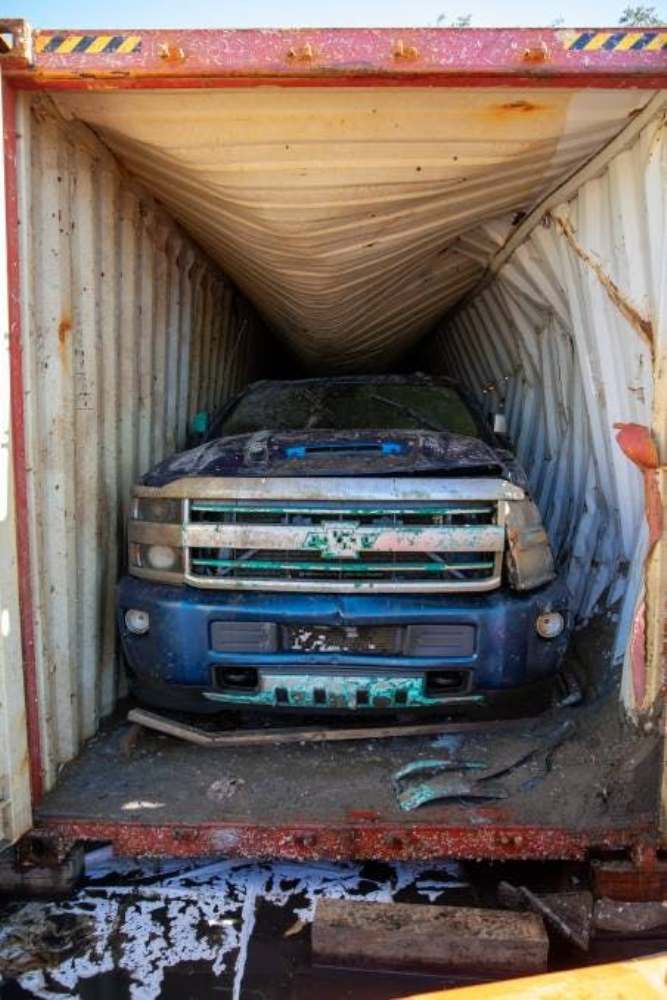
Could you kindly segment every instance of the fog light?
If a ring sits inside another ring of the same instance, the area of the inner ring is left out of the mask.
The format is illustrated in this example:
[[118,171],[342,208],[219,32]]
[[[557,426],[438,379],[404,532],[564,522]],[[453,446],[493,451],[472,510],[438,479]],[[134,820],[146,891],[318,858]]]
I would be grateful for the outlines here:
[[148,612],[138,609],[128,609],[125,613],[125,624],[129,632],[139,635],[148,632],[150,625],[150,620]]
[[146,560],[149,566],[156,570],[171,570],[176,566],[178,559],[178,551],[170,546],[158,545],[150,545],[146,551]]
[[537,632],[542,638],[551,639],[558,637],[563,632],[565,625],[565,621],[563,615],[558,612],[545,613],[537,617],[535,626]]
[[220,686],[224,687],[242,689],[255,689],[258,684],[258,671],[254,668],[222,668],[218,674],[219,681]]

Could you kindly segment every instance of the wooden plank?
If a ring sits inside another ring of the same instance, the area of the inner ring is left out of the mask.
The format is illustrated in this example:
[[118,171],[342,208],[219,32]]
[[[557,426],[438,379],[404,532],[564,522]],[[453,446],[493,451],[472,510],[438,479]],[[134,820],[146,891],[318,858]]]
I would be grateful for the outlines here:
[[312,928],[313,961],[320,964],[436,972],[454,971],[473,974],[481,979],[491,976],[537,972],[547,969],[548,939],[542,919],[532,913],[473,908],[319,899]]
[[471,731],[486,731],[490,728],[510,728],[517,725],[516,720],[491,720],[482,722],[430,723],[404,725],[327,729],[300,728],[296,727],[254,730],[238,730],[220,733],[215,733],[142,709],[133,709],[128,713],[127,721],[205,747],[280,745],[303,743],[337,742],[415,736],[430,736],[448,733]]

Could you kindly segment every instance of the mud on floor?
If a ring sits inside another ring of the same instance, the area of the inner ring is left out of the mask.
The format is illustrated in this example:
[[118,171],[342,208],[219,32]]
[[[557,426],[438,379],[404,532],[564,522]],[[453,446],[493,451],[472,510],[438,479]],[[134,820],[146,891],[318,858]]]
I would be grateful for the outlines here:
[[[499,731],[491,727],[477,732],[310,745],[204,748],[146,731],[129,753],[124,748],[128,727],[122,722],[91,739],[78,758],[64,768],[57,784],[40,805],[37,819],[57,826],[59,820],[171,823],[239,822],[268,827],[319,825],[328,828],[349,824],[361,809],[386,822],[412,825],[416,823],[469,827],[498,824],[534,825],[575,830],[602,830],[652,824],[658,803],[656,756],[658,749],[657,733],[636,732],[623,723],[614,693],[593,704],[560,709],[534,720],[518,720]],[[533,744],[531,734],[543,733],[536,741],[542,751],[521,767],[512,766],[514,778],[502,777],[500,801],[462,803],[463,795],[450,794],[406,813],[396,793],[396,775],[409,766],[421,765],[433,758],[472,763],[483,770],[464,772],[481,779],[475,788],[489,790],[487,778],[513,761],[518,763]],[[566,725],[566,737],[551,749],[541,736]]]

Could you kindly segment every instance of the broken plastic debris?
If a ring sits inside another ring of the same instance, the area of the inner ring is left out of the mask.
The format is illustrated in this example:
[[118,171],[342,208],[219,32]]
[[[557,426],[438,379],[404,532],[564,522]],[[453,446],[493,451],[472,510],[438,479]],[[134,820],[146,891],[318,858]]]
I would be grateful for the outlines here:
[[421,759],[410,762],[397,771],[394,776],[395,782],[419,774],[433,774],[445,771],[480,770],[488,769],[488,764],[477,761],[465,761],[433,759]]
[[435,776],[422,782],[412,783],[402,788],[396,788],[396,794],[399,805],[404,811],[411,811],[425,804],[438,800],[455,798],[471,801],[484,801],[507,798],[509,794],[500,783],[491,781],[481,783],[459,774],[446,773]]
[[[511,795],[527,791],[531,785],[545,777],[550,767],[550,755],[576,728],[571,720],[564,721],[530,733],[516,741],[516,747],[510,746],[510,753],[500,751],[498,763],[484,766],[476,776],[470,773],[474,768],[465,766],[474,762],[427,759],[409,763],[394,775],[394,789],[399,806],[407,812],[434,801],[454,798],[469,802],[507,798]],[[505,781],[494,780],[502,777]]]

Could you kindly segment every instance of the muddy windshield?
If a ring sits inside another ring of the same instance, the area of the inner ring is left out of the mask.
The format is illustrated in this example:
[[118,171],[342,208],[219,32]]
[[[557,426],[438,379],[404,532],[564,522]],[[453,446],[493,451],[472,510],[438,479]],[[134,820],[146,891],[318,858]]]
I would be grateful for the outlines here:
[[318,429],[337,430],[436,430],[474,437],[481,436],[475,420],[456,390],[451,386],[372,382],[338,382],[324,383],[266,382],[251,388],[224,419],[218,431],[221,437],[263,431],[292,431]]

